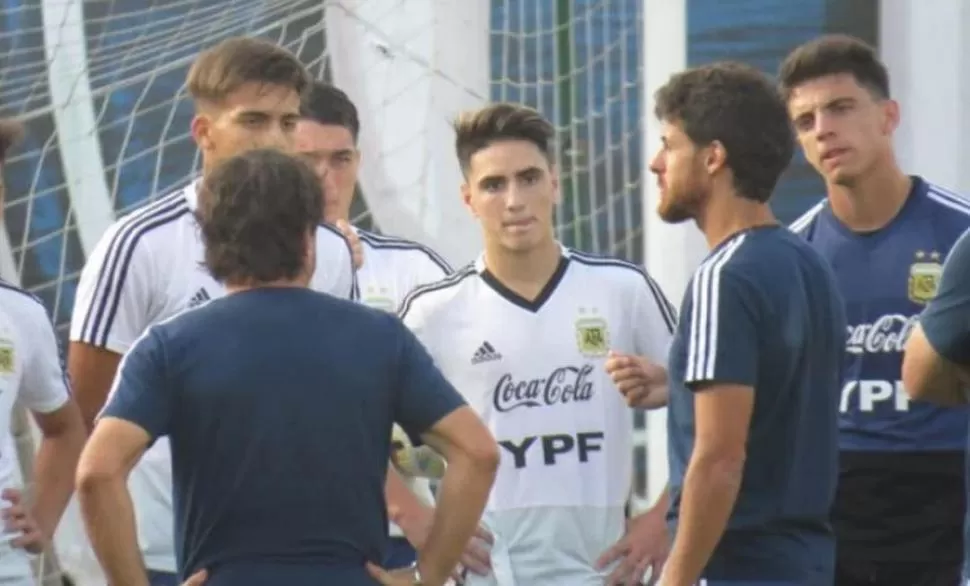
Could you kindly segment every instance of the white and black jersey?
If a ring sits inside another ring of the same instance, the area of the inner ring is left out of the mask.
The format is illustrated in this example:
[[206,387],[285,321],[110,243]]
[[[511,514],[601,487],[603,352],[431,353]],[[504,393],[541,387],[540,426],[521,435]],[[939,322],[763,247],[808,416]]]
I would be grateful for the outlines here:
[[[20,487],[19,461],[12,441],[11,418],[15,402],[19,399],[30,412],[51,413],[63,407],[69,401],[70,392],[52,322],[42,302],[33,295],[0,280],[0,437],[6,438],[0,442],[0,490]],[[0,529],[0,584],[34,584],[29,558],[26,552],[11,547],[10,542],[16,535]],[[0,500],[0,509],[5,507]]]
[[632,485],[632,414],[603,367],[609,350],[642,356],[665,364],[676,313],[655,282],[641,268],[629,263],[565,249],[553,278],[533,302],[522,298],[501,284],[487,269],[483,258],[439,282],[420,287],[406,297],[400,312],[403,320],[429,350],[440,369],[487,424],[502,448],[501,464],[483,520],[496,536],[492,554],[493,573],[485,579],[469,575],[469,584],[552,586],[602,584],[606,574],[595,569],[595,560],[624,533],[624,510]]
[[[363,250],[363,264],[357,271],[358,296],[361,302],[376,309],[393,312],[399,307],[407,293],[421,285],[437,281],[452,273],[450,265],[439,255],[428,247],[405,239],[379,235],[355,227]],[[428,504],[433,500],[428,479],[410,478],[405,480],[413,492]],[[393,522],[389,527],[391,536],[402,537],[403,533]]]
[[[70,331],[70,340],[124,354],[149,327],[224,294],[224,287],[212,278],[204,266],[204,247],[195,213],[197,202],[196,183],[186,187],[145,206],[118,220],[106,231],[86,262],[79,280]],[[138,522],[139,542],[148,568],[161,571],[175,571],[171,486],[171,466],[168,439],[162,438],[152,446],[132,472],[130,486]],[[335,228],[322,225],[317,231],[316,268],[310,288],[344,298],[351,298],[356,287],[349,243]]]

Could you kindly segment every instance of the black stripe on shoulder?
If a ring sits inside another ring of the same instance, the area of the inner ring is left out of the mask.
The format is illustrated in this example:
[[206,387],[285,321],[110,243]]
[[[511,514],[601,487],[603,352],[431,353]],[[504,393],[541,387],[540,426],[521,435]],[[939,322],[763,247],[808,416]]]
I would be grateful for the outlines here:
[[100,267],[90,306],[84,318],[81,330],[80,341],[101,347],[107,343],[107,339],[120,305],[122,292],[137,245],[142,237],[156,229],[171,223],[191,212],[182,189],[170,195],[162,198],[132,213],[118,221],[116,230],[109,243]]
[[402,238],[382,235],[377,234],[363,230],[358,230],[358,234],[361,240],[376,249],[389,249],[414,250],[422,252],[446,274],[451,274],[455,271],[447,261],[431,248],[418,242]]
[[42,300],[37,296],[24,289],[2,279],[0,279],[0,290],[10,291],[20,295],[36,303],[41,306],[46,314],[47,310]]
[[402,301],[398,313],[399,318],[403,320],[407,314],[416,299],[426,294],[455,286],[468,277],[478,274],[473,262],[469,263],[446,277],[438,281],[418,286],[408,293]]
[[569,249],[570,257],[580,263],[589,266],[605,266],[621,268],[635,272],[643,278],[650,290],[655,302],[669,332],[673,333],[676,327],[677,311],[667,298],[658,284],[642,266],[617,258],[592,254]]

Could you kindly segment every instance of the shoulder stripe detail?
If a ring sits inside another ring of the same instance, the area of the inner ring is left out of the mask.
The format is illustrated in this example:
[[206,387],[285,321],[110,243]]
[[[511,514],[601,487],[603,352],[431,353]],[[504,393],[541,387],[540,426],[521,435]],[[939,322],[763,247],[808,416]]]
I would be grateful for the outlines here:
[[121,224],[109,243],[98,276],[94,294],[88,312],[84,317],[80,337],[81,341],[97,346],[104,346],[120,305],[122,292],[137,244],[144,235],[160,227],[175,221],[190,212],[188,204],[180,191],[162,199],[140,210],[121,220]]
[[812,207],[805,213],[789,225],[789,230],[796,233],[800,233],[811,225],[814,220],[825,207],[825,201],[824,199]]
[[2,279],[0,279],[0,289],[10,291],[14,293],[19,294],[35,302],[44,308],[45,314],[47,311],[46,307],[40,298],[32,293],[24,289]]
[[611,266],[618,267],[633,271],[640,275],[645,281],[648,286],[669,333],[673,333],[676,326],[677,312],[665,295],[659,285],[644,268],[636,264],[621,259],[592,255],[572,249],[568,249],[571,257],[578,262],[592,266]]
[[970,200],[954,192],[933,184],[928,183],[927,196],[933,202],[963,214],[970,215]]
[[685,382],[712,380],[716,371],[717,350],[719,331],[719,293],[721,273],[723,268],[745,240],[746,235],[742,235],[735,240],[729,243],[702,264],[696,272],[691,284],[691,295],[692,301],[688,347],[687,365],[685,371]]
[[72,395],[72,387],[66,370],[65,355],[62,346],[57,339],[57,330],[52,311],[48,311],[47,307],[39,297],[28,291],[1,279],[0,280],[0,290],[10,291],[20,295],[37,304],[47,320],[47,325],[50,329],[55,344],[59,367],[61,371],[61,378],[68,395]]
[[358,234],[361,240],[374,248],[413,250],[421,251],[446,274],[450,274],[455,271],[448,262],[430,247],[417,242],[402,238],[380,235],[370,232],[362,230],[358,230]]
[[467,278],[478,274],[477,270],[474,264],[470,263],[447,276],[441,280],[416,287],[405,296],[401,303],[398,313],[399,318],[403,320],[412,306],[415,300],[424,295],[435,291],[442,290],[458,285],[462,281]]

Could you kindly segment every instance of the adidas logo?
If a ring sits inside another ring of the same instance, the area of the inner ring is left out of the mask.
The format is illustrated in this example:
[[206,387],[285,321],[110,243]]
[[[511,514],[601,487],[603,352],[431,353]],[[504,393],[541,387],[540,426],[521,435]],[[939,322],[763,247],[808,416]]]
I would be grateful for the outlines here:
[[500,360],[502,357],[489,342],[485,341],[481,345],[476,351],[472,357],[471,362],[473,365],[496,360]]
[[194,308],[204,304],[212,299],[211,298],[207,291],[203,288],[200,288],[190,299],[188,304],[188,308]]

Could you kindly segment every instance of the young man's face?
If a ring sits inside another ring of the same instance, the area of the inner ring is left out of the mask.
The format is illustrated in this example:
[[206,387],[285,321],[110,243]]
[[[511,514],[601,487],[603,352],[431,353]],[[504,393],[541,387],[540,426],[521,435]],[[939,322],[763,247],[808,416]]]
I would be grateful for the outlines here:
[[246,83],[217,104],[203,107],[193,121],[193,134],[200,148],[211,163],[221,161],[251,149],[262,148],[274,148],[293,153],[294,133],[299,116],[300,96],[293,88],[255,83]]
[[325,222],[334,223],[338,220],[348,220],[356,186],[360,159],[353,135],[349,129],[340,125],[321,124],[304,118],[297,122],[295,136],[295,146],[297,153],[305,158],[320,179],[323,187],[324,207]]
[[548,157],[533,143],[523,140],[508,140],[494,143],[476,152],[468,163],[466,182],[462,187],[464,202],[480,222],[486,242],[510,252],[527,252],[553,239],[553,212],[559,197],[559,183]]
[[836,74],[810,80],[794,88],[788,101],[788,107],[796,135],[808,161],[830,184],[851,185],[892,152],[892,135],[899,123],[899,105],[892,100],[878,98],[868,89],[859,84],[851,74]]

